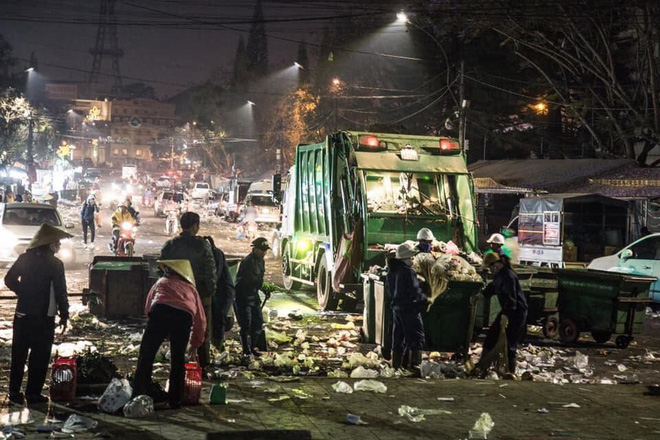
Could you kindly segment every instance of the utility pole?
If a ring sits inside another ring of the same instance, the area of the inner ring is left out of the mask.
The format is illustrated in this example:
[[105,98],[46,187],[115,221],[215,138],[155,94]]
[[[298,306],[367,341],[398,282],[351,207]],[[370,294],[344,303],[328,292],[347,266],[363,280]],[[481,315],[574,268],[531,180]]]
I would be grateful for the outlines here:
[[460,107],[459,122],[459,143],[461,148],[465,148],[465,136],[466,114],[467,101],[465,101],[464,73],[464,61],[461,56],[459,76],[459,103]]
[[28,112],[28,126],[27,149],[27,156],[26,161],[28,173],[29,183],[29,190],[32,191],[32,185],[34,177],[32,171],[34,165],[33,152],[33,141],[34,121],[31,112]]

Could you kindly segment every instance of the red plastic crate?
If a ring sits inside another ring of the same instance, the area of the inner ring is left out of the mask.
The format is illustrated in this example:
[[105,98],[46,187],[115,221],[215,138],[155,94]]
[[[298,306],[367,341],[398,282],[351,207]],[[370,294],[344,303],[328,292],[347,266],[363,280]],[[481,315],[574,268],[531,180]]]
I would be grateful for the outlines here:
[[191,363],[185,363],[185,377],[183,390],[182,403],[184,405],[195,405],[199,404],[201,395],[202,377],[202,368],[195,362]]
[[50,389],[50,396],[53,401],[66,402],[72,401],[76,394],[77,380],[77,366],[76,357],[71,358],[56,358],[52,365],[52,373]]

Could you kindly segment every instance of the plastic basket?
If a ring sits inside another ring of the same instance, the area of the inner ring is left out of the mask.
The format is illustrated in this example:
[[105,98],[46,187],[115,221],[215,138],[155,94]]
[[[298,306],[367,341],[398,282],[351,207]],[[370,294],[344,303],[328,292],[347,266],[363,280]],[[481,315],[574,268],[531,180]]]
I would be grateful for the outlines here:
[[76,394],[77,382],[77,368],[76,357],[71,358],[56,358],[52,365],[52,375],[50,389],[50,396],[53,401],[62,402],[68,402],[74,399]]
[[185,363],[185,377],[183,390],[182,403],[184,405],[195,405],[199,404],[201,395],[202,377],[202,368],[196,363]]

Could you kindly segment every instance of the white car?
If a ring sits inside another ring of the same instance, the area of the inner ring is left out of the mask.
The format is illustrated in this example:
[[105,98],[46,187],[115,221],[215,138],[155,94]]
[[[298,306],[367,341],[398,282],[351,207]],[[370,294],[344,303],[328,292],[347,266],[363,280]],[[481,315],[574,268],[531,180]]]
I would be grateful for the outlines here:
[[[29,242],[43,223],[48,223],[61,229],[70,229],[75,226],[71,223],[63,225],[62,218],[56,209],[49,204],[29,203],[1,203],[0,208],[0,263],[13,263],[26,249]],[[73,243],[70,239],[61,240],[62,246],[57,256],[65,263],[75,263],[76,255]]]
[[162,176],[158,178],[156,182],[156,186],[159,188],[168,188],[172,187],[172,179],[169,178],[171,177],[166,176]]
[[193,188],[191,194],[192,199],[201,199],[208,198],[210,195],[211,189],[209,184],[204,182],[195,183]]

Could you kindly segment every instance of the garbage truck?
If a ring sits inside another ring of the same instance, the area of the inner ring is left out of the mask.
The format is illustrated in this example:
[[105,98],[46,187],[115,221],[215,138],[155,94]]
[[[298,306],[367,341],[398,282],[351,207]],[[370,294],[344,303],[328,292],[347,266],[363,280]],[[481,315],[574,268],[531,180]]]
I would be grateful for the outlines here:
[[[447,242],[451,240],[468,253],[477,250],[477,230],[473,181],[467,169],[465,152],[456,140],[443,137],[341,131],[330,135],[319,143],[297,145],[294,162],[282,184],[282,225],[277,238],[277,252],[281,257],[284,287],[290,290],[307,286],[316,288],[319,306],[323,310],[353,310],[362,296],[360,275],[374,265],[385,266],[385,245],[416,239],[417,232],[424,227],[432,230],[437,240]],[[352,254],[350,267],[340,263]]]

